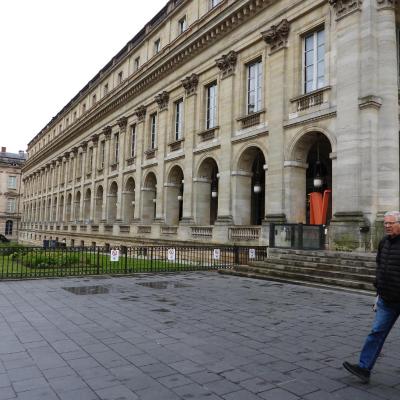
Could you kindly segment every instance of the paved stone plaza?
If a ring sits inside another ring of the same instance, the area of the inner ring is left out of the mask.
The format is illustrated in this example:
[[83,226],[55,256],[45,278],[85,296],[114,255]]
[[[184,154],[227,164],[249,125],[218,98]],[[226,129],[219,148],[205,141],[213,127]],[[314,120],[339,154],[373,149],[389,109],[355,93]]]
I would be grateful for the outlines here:
[[355,360],[373,317],[370,296],[316,289],[219,275],[215,273],[188,273],[177,275],[167,274],[117,278],[81,278],[0,283],[0,399],[43,400],[56,399],[163,400],[184,399],[267,400],[400,399],[400,340],[399,327],[393,329],[369,385],[363,385],[341,368],[342,360]]

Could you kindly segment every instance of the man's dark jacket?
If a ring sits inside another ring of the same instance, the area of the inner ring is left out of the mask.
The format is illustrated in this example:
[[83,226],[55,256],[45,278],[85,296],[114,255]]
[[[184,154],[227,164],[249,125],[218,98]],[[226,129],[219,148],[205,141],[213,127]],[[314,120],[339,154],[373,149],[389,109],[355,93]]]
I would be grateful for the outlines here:
[[375,286],[377,290],[378,295],[382,297],[383,300],[389,303],[400,303],[400,235],[393,238],[386,236],[380,242],[376,259],[377,263]]

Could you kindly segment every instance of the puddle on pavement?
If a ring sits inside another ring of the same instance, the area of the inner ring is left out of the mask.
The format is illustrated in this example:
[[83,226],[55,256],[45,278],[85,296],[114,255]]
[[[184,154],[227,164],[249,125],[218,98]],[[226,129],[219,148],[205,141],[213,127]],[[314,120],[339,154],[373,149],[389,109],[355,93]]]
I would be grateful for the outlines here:
[[64,290],[72,293],[78,295],[85,295],[104,294],[109,293],[109,288],[105,286],[100,285],[96,285],[94,286],[88,286],[68,287],[62,287]]
[[147,287],[156,289],[160,289],[175,288],[180,288],[191,287],[191,285],[183,284],[178,282],[164,281],[157,281],[153,282],[146,282],[136,283],[139,285]]

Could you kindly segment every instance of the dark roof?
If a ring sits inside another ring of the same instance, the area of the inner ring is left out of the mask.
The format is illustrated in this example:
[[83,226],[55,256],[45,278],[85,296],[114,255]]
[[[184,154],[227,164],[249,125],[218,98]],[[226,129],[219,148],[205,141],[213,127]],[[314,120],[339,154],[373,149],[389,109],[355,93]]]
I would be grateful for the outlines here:
[[25,152],[17,153],[4,152],[0,152],[0,162],[12,165],[22,165],[26,160],[26,154]]

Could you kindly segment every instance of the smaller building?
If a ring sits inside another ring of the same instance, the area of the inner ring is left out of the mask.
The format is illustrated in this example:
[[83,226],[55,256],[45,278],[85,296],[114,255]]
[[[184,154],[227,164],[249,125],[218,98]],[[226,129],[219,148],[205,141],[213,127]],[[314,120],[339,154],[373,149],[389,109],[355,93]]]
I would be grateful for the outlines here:
[[21,169],[26,160],[26,155],[24,151],[19,151],[19,153],[10,153],[6,151],[6,147],[1,147],[0,158],[0,234],[4,235],[11,240],[17,240],[18,236],[18,230],[21,217],[21,200],[22,192]]

